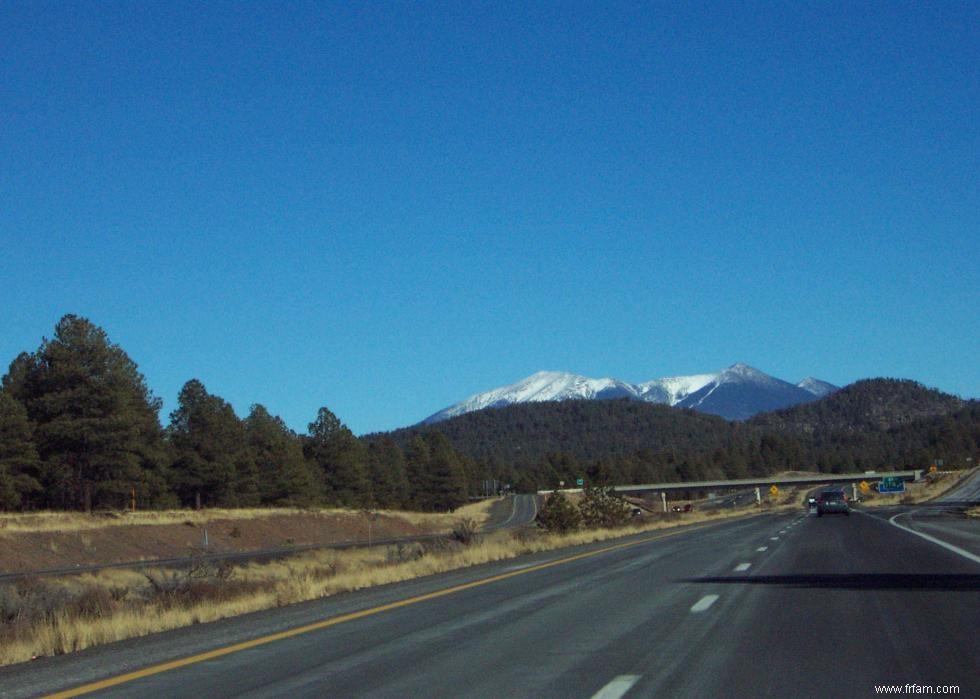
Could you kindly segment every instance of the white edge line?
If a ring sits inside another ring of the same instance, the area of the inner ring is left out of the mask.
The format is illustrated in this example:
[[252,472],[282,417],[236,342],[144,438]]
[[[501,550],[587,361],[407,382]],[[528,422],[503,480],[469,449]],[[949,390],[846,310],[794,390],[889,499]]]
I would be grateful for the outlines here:
[[980,564],[980,557],[970,552],[932,536],[915,530],[894,521],[899,516],[910,514],[906,512],[897,514],[889,518],[888,522],[894,526],[931,542],[976,563]]
[[616,677],[591,697],[591,699],[618,699],[627,693],[636,683],[640,679],[640,675],[621,675]]
[[[897,518],[912,513],[908,512],[903,512],[895,515],[888,519],[888,523],[896,527],[940,546],[948,550],[976,563],[980,564],[980,557],[970,552],[948,543],[930,535],[918,531],[893,521]],[[881,519],[855,508],[853,511],[877,519]]]

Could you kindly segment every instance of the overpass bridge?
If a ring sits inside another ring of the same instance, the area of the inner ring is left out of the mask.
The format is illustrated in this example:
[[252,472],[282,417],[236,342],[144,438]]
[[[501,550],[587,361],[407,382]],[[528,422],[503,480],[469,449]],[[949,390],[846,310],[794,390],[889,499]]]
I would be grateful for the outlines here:
[[[899,477],[907,481],[919,481],[923,473],[922,469],[911,470],[879,472],[873,471],[845,474],[818,474],[798,476],[773,476],[757,478],[707,481],[678,482],[612,486],[615,492],[627,494],[637,494],[655,492],[703,490],[730,490],[772,486],[791,486],[858,483],[862,481],[875,482],[885,477]],[[562,488],[560,492],[569,493],[582,492],[585,488]],[[539,490],[538,494],[550,494],[556,490]]]

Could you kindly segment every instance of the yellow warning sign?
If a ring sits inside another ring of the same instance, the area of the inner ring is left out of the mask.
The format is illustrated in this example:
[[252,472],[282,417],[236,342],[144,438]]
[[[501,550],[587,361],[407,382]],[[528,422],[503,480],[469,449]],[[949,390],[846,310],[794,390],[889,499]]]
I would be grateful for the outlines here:
[[775,496],[779,494],[779,489],[774,483],[770,488],[769,490],[771,494],[771,495]]
[[864,481],[860,482],[859,487],[862,492],[866,493],[870,491],[870,485],[867,481]]

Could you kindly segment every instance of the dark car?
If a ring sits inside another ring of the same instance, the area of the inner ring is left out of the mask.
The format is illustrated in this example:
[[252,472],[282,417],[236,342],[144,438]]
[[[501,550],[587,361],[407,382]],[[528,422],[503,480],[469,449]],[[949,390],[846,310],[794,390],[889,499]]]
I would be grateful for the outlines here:
[[850,509],[847,497],[843,490],[828,490],[820,493],[817,497],[817,515],[821,516],[824,514],[840,514],[849,515]]

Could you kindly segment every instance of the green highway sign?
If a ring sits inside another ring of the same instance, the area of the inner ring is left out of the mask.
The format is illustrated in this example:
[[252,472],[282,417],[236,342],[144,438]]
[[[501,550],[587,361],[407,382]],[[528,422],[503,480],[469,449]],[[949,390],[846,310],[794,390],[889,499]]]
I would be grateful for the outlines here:
[[584,485],[584,479],[582,478],[580,478],[576,480],[576,486],[578,486],[580,487]]
[[878,492],[882,493],[895,492],[905,492],[905,481],[900,477],[890,476],[888,477],[883,477],[878,486]]

